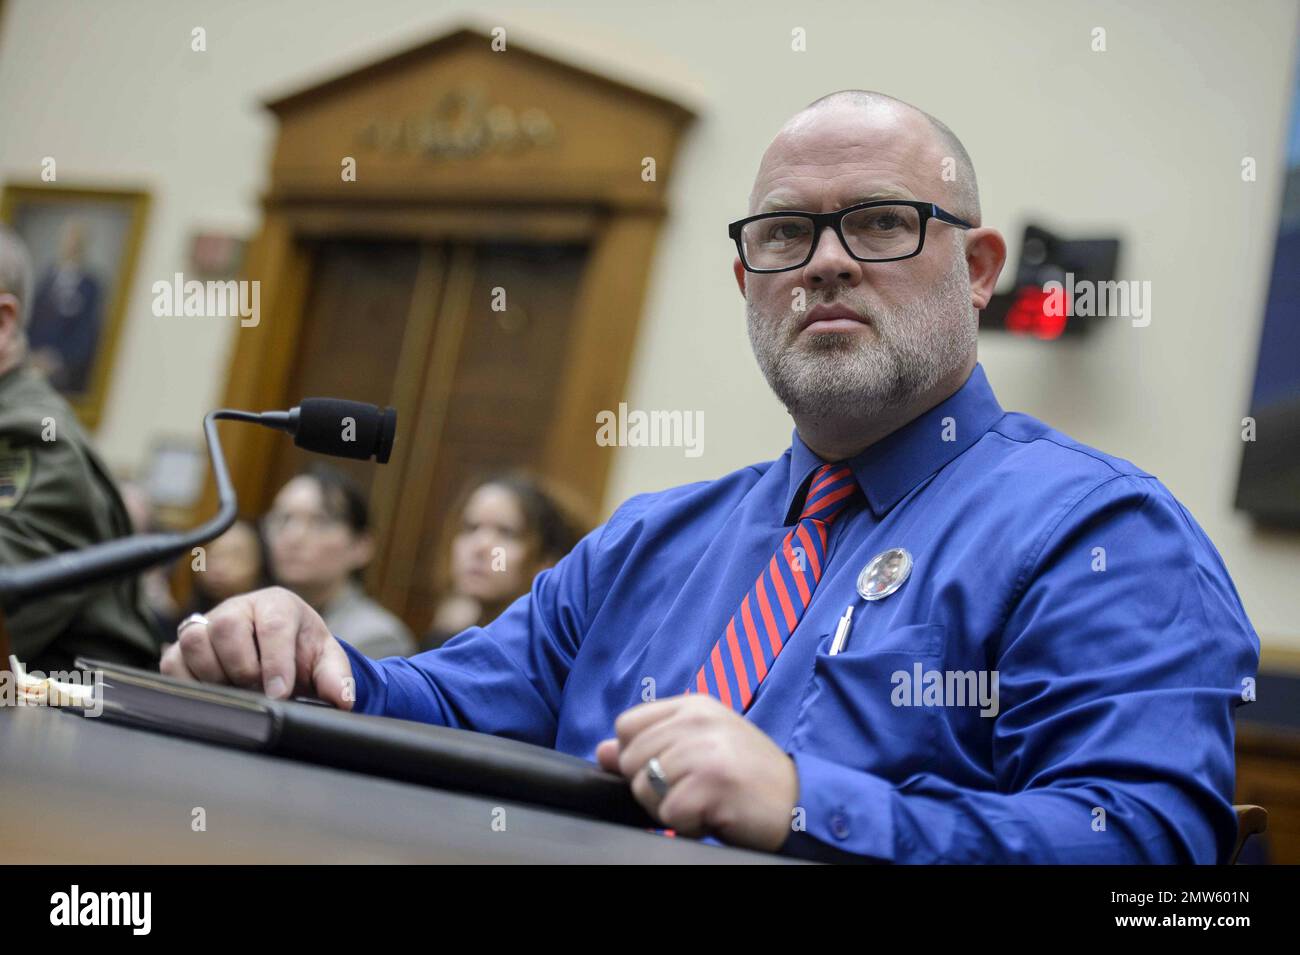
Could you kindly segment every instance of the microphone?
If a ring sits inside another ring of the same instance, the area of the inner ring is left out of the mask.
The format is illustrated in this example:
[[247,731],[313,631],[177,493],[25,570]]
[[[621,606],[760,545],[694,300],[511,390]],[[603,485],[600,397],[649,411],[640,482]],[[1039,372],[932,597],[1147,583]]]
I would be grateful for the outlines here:
[[396,409],[334,398],[308,398],[289,411],[255,413],[225,409],[209,412],[204,419],[204,431],[219,501],[219,511],[211,520],[190,531],[138,535],[106,541],[78,551],[64,552],[21,565],[0,568],[0,609],[11,615],[22,602],[69,589],[85,587],[141,571],[171,559],[224,533],[237,519],[238,505],[215,426],[217,420],[234,420],[259,424],[292,433],[296,445],[310,451],[364,460],[374,457],[380,464],[388,462],[396,431]]
[[289,412],[266,412],[259,416],[259,423],[293,434],[295,445],[309,451],[363,460],[374,458],[380,463],[387,463],[393,446],[396,428],[396,410],[390,406],[380,410],[376,405],[336,398],[307,398]]

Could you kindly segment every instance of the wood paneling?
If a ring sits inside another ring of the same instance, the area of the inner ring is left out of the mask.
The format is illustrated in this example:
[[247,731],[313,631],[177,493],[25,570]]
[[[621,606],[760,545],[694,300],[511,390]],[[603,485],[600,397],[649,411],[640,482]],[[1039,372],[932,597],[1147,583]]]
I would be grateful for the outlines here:
[[[339,240],[318,243],[310,252],[312,260],[310,291],[287,384],[286,406],[307,397],[337,395],[382,406],[394,404],[399,383],[398,367],[419,268],[420,248],[416,243]],[[301,451],[285,440],[279,440],[264,479],[271,494],[317,456]],[[330,463],[352,475],[368,492],[379,471],[373,463],[334,458]],[[413,406],[399,407],[397,443],[403,446],[415,439],[412,417]]]

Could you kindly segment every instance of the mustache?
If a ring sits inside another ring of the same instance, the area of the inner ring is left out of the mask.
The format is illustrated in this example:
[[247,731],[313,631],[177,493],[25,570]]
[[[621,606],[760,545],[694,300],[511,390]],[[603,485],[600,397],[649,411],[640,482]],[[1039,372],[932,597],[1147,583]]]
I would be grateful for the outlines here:
[[[870,307],[868,303],[850,296],[815,293],[805,297],[799,308],[792,303],[790,308],[777,314],[778,319],[791,315],[796,319],[819,305],[844,307],[873,321],[877,319],[878,311]],[[751,300],[747,300],[747,311],[766,317],[767,311]]]
[[798,339],[802,330],[802,319],[809,311],[820,305],[846,308],[867,319],[879,337],[889,338],[896,323],[895,318],[887,309],[873,307],[862,297],[842,292],[814,290],[808,293],[800,304],[803,308],[796,308],[794,301],[785,309],[769,309],[746,296],[746,317],[751,341],[756,343],[764,339],[791,347]]
[[815,307],[820,306],[844,308],[866,318],[879,335],[886,334],[889,317],[881,314],[882,310],[874,308],[857,296],[831,293],[819,293],[807,295],[802,304],[802,309],[795,308],[793,302],[789,309],[774,315],[765,315],[759,312],[773,334],[782,336],[792,343],[798,338],[802,330],[802,319]]
[[842,294],[832,295],[821,293],[816,293],[805,296],[802,310],[797,310],[792,307],[791,312],[796,315],[803,314],[820,305],[831,307],[841,307],[849,309],[858,314],[874,320],[875,314],[866,301],[860,300],[856,297]]

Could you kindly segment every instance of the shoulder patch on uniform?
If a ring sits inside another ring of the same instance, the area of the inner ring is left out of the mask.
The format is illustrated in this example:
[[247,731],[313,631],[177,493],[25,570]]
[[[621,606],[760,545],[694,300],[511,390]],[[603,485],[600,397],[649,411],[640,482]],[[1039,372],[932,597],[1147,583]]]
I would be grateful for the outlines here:
[[31,481],[32,469],[32,453],[29,448],[12,446],[8,441],[0,439],[0,512],[10,510],[21,501]]

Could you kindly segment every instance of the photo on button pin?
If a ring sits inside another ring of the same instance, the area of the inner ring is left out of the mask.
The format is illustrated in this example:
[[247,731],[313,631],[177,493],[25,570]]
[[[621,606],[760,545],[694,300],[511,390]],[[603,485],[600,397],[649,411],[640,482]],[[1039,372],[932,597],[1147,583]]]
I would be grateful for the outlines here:
[[903,548],[892,548],[875,556],[861,571],[857,580],[857,591],[864,600],[871,601],[879,600],[897,591],[910,575],[913,563],[911,553]]

